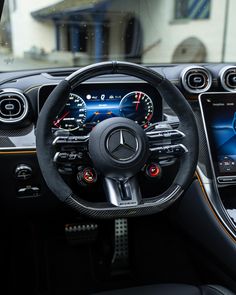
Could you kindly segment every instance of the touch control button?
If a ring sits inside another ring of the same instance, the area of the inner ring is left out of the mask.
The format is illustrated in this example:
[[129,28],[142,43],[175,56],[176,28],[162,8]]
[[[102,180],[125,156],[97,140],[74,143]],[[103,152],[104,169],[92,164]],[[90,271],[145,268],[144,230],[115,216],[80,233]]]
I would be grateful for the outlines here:
[[32,176],[32,168],[29,166],[25,164],[20,164],[16,167],[15,171],[15,175],[17,179],[22,180],[26,180],[31,178]]

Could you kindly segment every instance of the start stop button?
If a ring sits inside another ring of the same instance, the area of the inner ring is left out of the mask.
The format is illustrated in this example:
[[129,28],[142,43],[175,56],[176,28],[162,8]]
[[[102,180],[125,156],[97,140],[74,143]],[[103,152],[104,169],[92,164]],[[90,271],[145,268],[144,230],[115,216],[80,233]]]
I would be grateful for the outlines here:
[[86,186],[95,183],[97,180],[97,174],[95,169],[90,167],[78,167],[79,173],[78,171],[77,178],[77,183],[82,186]]
[[151,163],[147,165],[146,170],[146,174],[148,177],[155,178],[160,177],[161,173],[161,166],[159,164],[155,163]]

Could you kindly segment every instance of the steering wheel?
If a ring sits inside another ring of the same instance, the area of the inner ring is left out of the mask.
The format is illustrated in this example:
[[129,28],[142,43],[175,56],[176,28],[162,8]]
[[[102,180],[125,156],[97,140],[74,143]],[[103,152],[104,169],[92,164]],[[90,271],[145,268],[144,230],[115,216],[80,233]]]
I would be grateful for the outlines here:
[[[60,200],[74,209],[79,213],[98,218],[112,218],[147,215],[156,213],[170,206],[186,189],[190,183],[196,169],[198,154],[198,134],[196,122],[192,109],[180,91],[169,81],[154,71],[145,67],[131,63],[114,61],[99,63],[82,68],[73,73],[58,84],[47,99],[38,117],[36,132],[36,143],[37,155],[40,168],[47,185],[56,196]],[[88,136],[81,136],[55,137],[52,132],[52,122],[66,103],[70,92],[84,81],[97,76],[107,74],[122,74],[136,77],[145,81],[157,89],[159,93],[169,106],[177,115],[180,123],[178,129],[168,129],[149,128],[145,130],[132,120],[121,117],[110,118],[101,122],[92,130]],[[104,186],[107,202],[89,202],[76,195],[63,179],[58,171],[57,166],[53,160],[55,156],[55,146],[69,144],[73,144],[77,150],[87,154],[91,159],[94,166],[104,179]],[[160,158],[166,155],[179,158],[179,169],[173,182],[165,192],[151,198],[143,198],[136,175],[144,166],[150,157]]]

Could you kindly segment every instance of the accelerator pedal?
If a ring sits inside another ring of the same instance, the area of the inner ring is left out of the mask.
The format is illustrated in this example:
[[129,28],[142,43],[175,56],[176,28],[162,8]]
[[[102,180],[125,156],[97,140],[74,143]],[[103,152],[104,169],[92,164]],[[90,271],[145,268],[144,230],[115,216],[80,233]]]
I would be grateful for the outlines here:
[[116,219],[114,225],[115,235],[114,240],[114,252],[112,260],[112,266],[113,274],[121,274],[129,272],[129,255],[128,234],[128,223],[127,219],[123,218],[121,219]]

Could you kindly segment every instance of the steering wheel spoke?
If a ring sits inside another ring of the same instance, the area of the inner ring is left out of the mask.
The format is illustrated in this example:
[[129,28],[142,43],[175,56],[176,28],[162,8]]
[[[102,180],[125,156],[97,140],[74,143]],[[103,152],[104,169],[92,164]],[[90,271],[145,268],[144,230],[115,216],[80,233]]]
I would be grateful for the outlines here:
[[104,182],[105,193],[106,193],[109,203],[110,203],[115,206],[120,207],[127,207],[138,206],[140,203],[142,198],[140,188],[137,180],[135,176],[127,179],[116,179],[105,177]]

